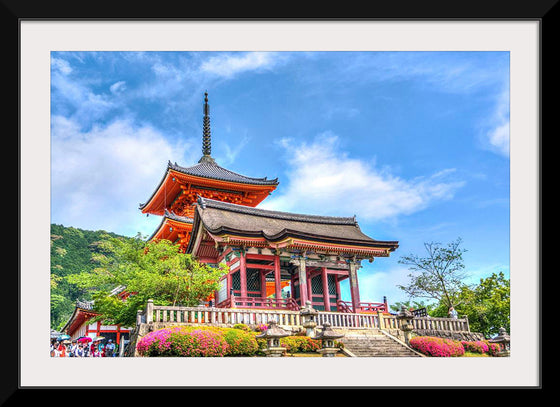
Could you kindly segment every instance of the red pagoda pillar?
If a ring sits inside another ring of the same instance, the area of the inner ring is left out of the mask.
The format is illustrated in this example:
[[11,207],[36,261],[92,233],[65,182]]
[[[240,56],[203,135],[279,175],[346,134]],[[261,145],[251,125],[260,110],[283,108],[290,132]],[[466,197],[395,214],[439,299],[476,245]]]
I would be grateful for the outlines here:
[[[240,276],[240,295],[243,299],[247,297],[247,281],[246,264],[246,260],[245,253],[242,252],[240,258],[240,270],[239,268]],[[244,305],[243,300],[241,302],[243,306]]]
[[330,300],[329,296],[328,283],[327,270],[324,266],[321,270],[322,276],[323,292],[324,310],[326,311],[330,311]]
[[356,262],[349,262],[349,270],[350,288],[352,304],[353,312],[357,312],[360,304],[360,300],[358,283],[357,274],[357,270],[359,266]]
[[280,305],[281,298],[281,290],[280,259],[279,255],[278,254],[274,256],[274,272],[275,288],[275,292],[276,302],[277,306]]
[[306,303],[308,299],[307,278],[305,259],[303,257],[299,259],[298,271],[299,283],[300,303],[302,307],[306,306]]

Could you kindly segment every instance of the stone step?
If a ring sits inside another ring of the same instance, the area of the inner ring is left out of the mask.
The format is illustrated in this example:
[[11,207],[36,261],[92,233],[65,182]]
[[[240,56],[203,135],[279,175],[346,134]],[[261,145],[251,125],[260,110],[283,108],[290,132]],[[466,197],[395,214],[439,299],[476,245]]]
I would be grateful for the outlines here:
[[385,335],[381,334],[379,335],[351,335],[340,339],[340,341],[344,343],[345,348],[357,357],[418,357],[419,355],[401,343]]

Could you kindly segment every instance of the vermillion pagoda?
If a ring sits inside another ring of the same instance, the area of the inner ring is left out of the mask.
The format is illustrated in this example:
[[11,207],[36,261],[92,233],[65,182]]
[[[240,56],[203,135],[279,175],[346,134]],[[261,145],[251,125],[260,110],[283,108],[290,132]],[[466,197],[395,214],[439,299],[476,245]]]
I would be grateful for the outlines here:
[[[211,264],[226,263],[230,271],[222,279],[213,300],[216,307],[300,309],[310,302],[316,310],[347,312],[388,312],[386,301],[374,303],[361,301],[357,273],[362,260],[372,261],[377,257],[388,257],[398,246],[398,241],[381,241],[373,239],[361,232],[355,217],[331,217],[271,211],[256,208],[278,185],[277,179],[253,178],[235,173],[219,166],[211,156],[211,141],[208,99],[205,93],[203,124],[203,155],[196,166],[184,167],[169,163],[161,182],[146,204],[139,205],[142,212],[163,216],[162,222],[149,239],[167,239],[180,245],[182,251],[192,255],[202,262]],[[349,278],[351,302],[342,301],[340,283]]]
[[165,173],[159,185],[146,203],[139,205],[142,213],[153,214],[163,216],[163,221],[149,239],[166,239],[180,244],[183,252],[189,242],[194,211],[194,204],[199,196],[236,204],[254,207],[264,200],[278,185],[277,179],[253,178],[236,173],[219,166],[211,155],[211,138],[208,96],[205,92],[203,124],[203,144],[202,149],[203,155],[196,166],[184,167],[169,162]]

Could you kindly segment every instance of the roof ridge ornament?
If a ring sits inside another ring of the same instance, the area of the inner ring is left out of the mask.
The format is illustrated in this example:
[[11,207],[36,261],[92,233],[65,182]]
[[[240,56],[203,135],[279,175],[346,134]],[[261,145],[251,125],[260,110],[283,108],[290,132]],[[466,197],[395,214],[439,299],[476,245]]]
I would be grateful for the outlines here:
[[202,151],[203,155],[199,161],[199,163],[208,163],[215,164],[215,160],[211,156],[211,140],[210,119],[209,114],[210,108],[208,104],[208,94],[206,90],[205,94],[203,109],[204,116],[203,117],[203,132]]

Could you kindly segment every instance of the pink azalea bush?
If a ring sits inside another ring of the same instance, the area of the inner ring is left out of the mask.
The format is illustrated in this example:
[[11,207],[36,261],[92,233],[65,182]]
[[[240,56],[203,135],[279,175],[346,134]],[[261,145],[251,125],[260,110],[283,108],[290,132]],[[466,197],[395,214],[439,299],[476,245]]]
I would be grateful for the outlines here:
[[174,327],[157,330],[149,333],[139,340],[137,347],[138,352],[143,356],[178,356],[201,357],[221,357],[226,356],[229,346],[225,339],[219,333],[204,329],[186,330],[180,327]]
[[466,351],[474,353],[487,354],[491,356],[496,356],[498,352],[499,352],[501,348],[499,344],[495,343],[491,343],[485,340],[483,341],[463,341],[461,342],[465,350]]
[[502,349],[501,345],[497,343],[488,343],[488,354],[491,356],[497,356],[498,354]]
[[253,356],[258,350],[258,345],[253,333],[240,329],[209,327],[189,327],[176,327],[160,329],[149,333],[140,339],[137,344],[137,350],[141,356],[177,356],[198,357]]
[[466,351],[470,352],[483,354],[488,352],[489,348],[487,343],[483,341],[463,341],[461,342]]
[[422,336],[418,336],[410,339],[410,346],[419,352],[431,357],[455,357],[464,355],[465,351],[462,343],[454,340],[435,337]]

